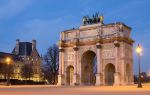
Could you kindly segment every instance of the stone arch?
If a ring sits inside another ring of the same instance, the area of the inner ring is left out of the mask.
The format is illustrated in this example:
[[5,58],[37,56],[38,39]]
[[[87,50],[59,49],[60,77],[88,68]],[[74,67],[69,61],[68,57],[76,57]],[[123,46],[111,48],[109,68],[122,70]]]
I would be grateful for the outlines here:
[[83,54],[84,54],[88,51],[90,51],[96,54],[96,47],[94,46],[88,46],[85,48],[80,50],[80,55],[82,59]]
[[105,85],[111,86],[114,85],[114,80],[115,68],[114,64],[110,63],[106,65],[105,68]]
[[74,67],[71,65],[69,65],[66,69],[66,84],[69,85],[73,84],[73,79],[74,71]]
[[95,71],[96,67],[95,64],[96,66],[96,61],[95,63],[96,59],[96,53],[90,50],[89,50],[85,52],[84,52],[81,58],[81,83],[84,85],[95,85],[96,80],[95,76],[96,70]]

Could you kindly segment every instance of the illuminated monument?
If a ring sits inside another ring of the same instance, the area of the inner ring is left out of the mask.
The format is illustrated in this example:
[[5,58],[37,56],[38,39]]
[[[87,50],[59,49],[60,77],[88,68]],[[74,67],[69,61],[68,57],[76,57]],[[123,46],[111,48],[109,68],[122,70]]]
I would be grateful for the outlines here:
[[134,42],[130,36],[131,32],[131,28],[128,26],[124,24],[119,22],[115,23],[105,24],[103,22],[103,16],[100,16],[97,14],[91,18],[87,16],[83,17],[83,25],[78,28],[79,29],[73,29],[64,31],[59,35],[61,35],[59,43],[58,42],[59,48],[59,70],[58,81],[58,85],[124,85],[133,84],[133,55],[132,57],[133,52],[132,48]]

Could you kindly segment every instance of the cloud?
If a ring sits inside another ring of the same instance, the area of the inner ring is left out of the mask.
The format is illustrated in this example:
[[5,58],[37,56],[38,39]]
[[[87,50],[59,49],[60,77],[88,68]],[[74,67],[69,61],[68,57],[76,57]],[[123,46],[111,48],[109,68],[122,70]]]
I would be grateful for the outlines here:
[[14,16],[21,12],[29,6],[33,1],[34,0],[10,0],[7,2],[3,3],[0,7],[0,19],[5,19],[3,18]]

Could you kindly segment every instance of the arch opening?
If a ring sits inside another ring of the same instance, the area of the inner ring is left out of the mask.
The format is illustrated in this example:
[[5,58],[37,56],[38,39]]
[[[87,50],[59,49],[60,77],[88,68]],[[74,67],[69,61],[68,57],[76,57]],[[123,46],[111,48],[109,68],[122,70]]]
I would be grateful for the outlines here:
[[106,65],[105,70],[105,85],[110,86],[112,86],[114,83],[114,78],[115,70],[115,66],[112,64],[110,63]]
[[74,71],[74,67],[72,66],[68,66],[66,70],[66,81],[67,85],[69,85],[73,84],[73,79]]
[[96,58],[96,54],[92,51],[87,51],[82,55],[81,64],[81,83],[84,85],[95,85],[96,79],[95,75],[97,71],[96,67],[97,69],[96,63],[97,65]]

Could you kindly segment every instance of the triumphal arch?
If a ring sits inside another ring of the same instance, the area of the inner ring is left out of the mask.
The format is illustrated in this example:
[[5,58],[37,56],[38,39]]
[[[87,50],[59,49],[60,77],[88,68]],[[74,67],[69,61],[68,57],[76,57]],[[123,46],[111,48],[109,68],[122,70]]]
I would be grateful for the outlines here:
[[123,23],[119,22],[114,23],[106,24],[103,23],[103,16],[96,15],[92,18],[91,18],[87,16],[83,17],[83,25],[81,26],[77,29],[72,29],[61,32],[60,36],[60,40],[58,44],[59,46],[59,70],[58,81],[58,85],[124,85],[133,84],[133,49],[132,51],[134,41],[132,39],[130,35],[131,33],[131,28]]

